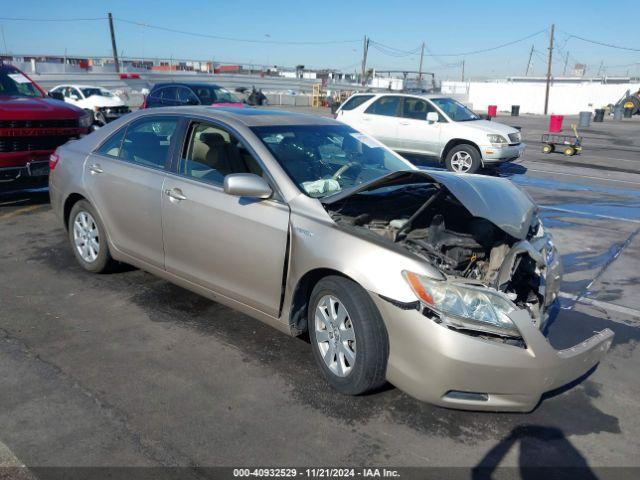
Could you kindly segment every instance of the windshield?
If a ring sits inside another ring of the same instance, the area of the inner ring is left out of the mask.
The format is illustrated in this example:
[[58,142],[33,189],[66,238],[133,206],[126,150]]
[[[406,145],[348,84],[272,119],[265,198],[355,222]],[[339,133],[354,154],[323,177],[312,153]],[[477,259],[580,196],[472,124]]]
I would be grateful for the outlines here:
[[226,89],[218,87],[200,86],[192,87],[195,93],[204,105],[216,103],[241,103],[239,99]]
[[465,121],[478,120],[481,118],[465,106],[459,102],[451,98],[432,98],[431,101],[437,105],[441,109],[454,121]]
[[255,127],[251,129],[266,146],[289,176],[306,195],[316,198],[326,197],[376,179],[392,172],[404,170],[415,170],[411,164],[388,150],[379,142],[345,125],[306,125],[304,126],[277,126]]
[[94,96],[112,97],[113,95],[112,93],[107,90],[102,89],[98,88],[82,88],[81,90],[84,96],[87,98],[96,95]]
[[43,95],[39,89],[23,74],[16,70],[0,70],[0,95],[28,97],[42,97]]

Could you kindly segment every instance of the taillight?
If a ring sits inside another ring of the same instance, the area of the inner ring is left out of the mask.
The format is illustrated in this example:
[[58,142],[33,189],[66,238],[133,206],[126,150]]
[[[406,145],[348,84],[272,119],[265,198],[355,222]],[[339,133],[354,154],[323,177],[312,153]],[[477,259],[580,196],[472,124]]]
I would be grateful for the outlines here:
[[144,96],[143,99],[143,101],[140,107],[138,108],[143,109],[147,108],[147,96]]
[[49,167],[51,171],[54,170],[60,159],[59,155],[56,153],[52,153],[49,158]]

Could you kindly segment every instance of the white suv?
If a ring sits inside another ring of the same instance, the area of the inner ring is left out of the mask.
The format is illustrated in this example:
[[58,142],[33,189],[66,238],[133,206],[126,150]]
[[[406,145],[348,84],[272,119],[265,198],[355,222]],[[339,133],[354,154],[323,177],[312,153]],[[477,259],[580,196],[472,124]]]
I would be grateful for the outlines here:
[[337,111],[336,119],[369,134],[396,151],[437,157],[449,170],[460,173],[473,173],[483,166],[514,160],[522,156],[524,149],[520,133],[517,129],[495,122],[484,120],[463,105],[452,98],[436,95],[385,94],[362,93],[351,96]]

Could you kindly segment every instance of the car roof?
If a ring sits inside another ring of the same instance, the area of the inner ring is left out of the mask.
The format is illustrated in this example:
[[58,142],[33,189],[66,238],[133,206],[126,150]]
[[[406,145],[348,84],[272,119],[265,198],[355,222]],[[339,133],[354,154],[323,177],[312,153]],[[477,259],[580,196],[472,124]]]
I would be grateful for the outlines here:
[[182,106],[178,107],[164,107],[141,110],[150,114],[170,114],[189,115],[203,117],[207,117],[212,119],[241,124],[247,127],[289,125],[346,125],[331,118],[308,114],[272,109],[261,109],[249,107],[223,107],[201,106]]
[[215,84],[200,82],[162,82],[154,84],[153,89],[161,87],[170,86],[176,86],[197,87],[208,87],[221,88],[219,85]]
[[437,98],[448,98],[447,94],[427,94],[419,93],[397,92],[356,92],[351,96],[362,95],[373,95],[374,97],[389,96],[415,97],[422,98],[430,99]]

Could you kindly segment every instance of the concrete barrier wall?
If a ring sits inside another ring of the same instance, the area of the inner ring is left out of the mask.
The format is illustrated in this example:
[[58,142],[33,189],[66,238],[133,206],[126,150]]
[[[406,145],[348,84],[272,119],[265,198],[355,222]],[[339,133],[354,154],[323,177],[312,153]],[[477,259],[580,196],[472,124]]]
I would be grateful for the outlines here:
[[[544,114],[545,83],[505,82],[443,82],[443,93],[467,91],[469,104],[477,111],[486,111],[488,105],[497,105],[499,111],[510,111],[512,105],[520,105],[520,113]],[[609,104],[615,104],[627,90],[636,91],[640,88],[640,83],[614,84],[586,83],[554,83],[550,89],[548,113],[568,115],[577,114],[581,111],[592,111],[597,108],[601,108]]]

